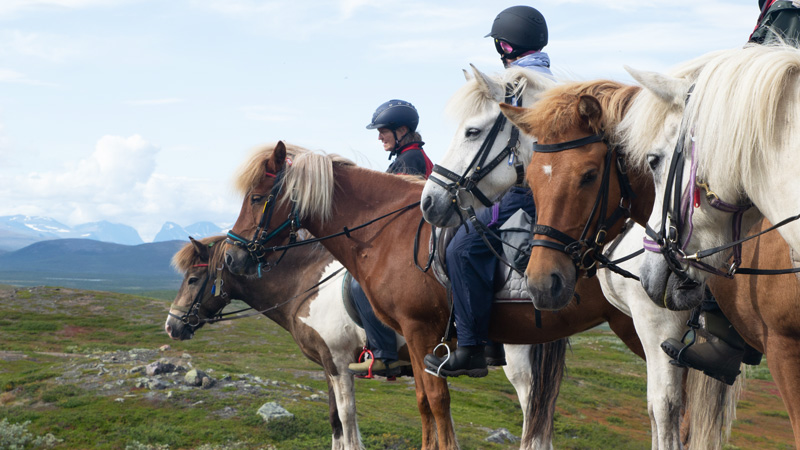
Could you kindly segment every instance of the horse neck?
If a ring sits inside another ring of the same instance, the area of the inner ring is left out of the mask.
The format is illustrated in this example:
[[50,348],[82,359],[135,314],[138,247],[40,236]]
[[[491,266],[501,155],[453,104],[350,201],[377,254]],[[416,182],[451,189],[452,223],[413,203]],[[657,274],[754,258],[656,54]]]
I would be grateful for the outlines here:
[[307,295],[303,293],[313,287],[321,278],[326,267],[335,260],[323,247],[316,244],[310,244],[289,249],[279,263],[270,270],[262,273],[261,278],[246,278],[235,276],[226,271],[224,273],[225,292],[232,298],[240,299],[256,311],[265,311],[264,315],[289,331],[295,318],[304,305],[316,298],[317,288],[312,289]]
[[[324,224],[317,220],[305,220],[304,226],[316,236],[326,236],[359,226],[390,212],[395,211],[419,201],[423,185],[396,175],[369,170],[353,166],[334,165],[334,173],[336,184],[332,204],[333,211],[331,217]],[[421,218],[421,211],[417,205],[406,211],[387,217],[351,233],[352,238],[342,236],[322,241],[323,245],[355,276],[362,270],[372,270],[372,260],[363,269],[359,264],[362,255],[366,252],[382,255],[411,251],[416,230]],[[430,236],[430,227],[423,227],[420,237],[421,247],[427,252],[427,243]]]

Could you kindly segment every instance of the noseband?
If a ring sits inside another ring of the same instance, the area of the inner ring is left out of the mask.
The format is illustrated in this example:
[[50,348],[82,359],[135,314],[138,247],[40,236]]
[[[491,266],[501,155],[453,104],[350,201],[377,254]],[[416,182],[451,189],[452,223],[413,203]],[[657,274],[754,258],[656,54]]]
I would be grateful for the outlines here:
[[[532,151],[543,153],[555,153],[580,147],[597,142],[606,142],[607,150],[601,182],[599,190],[590,215],[579,238],[575,239],[565,233],[546,225],[535,224],[532,228],[532,236],[539,235],[546,236],[556,241],[537,239],[531,240],[531,247],[541,246],[557,250],[569,256],[578,270],[583,270],[589,278],[596,273],[598,261],[612,270],[625,276],[634,277],[605,258],[602,253],[608,230],[620,220],[629,218],[631,201],[635,196],[632,190],[624,161],[615,146],[610,145],[602,135],[596,134],[562,143],[544,145],[535,143]],[[608,206],[610,178],[610,169],[612,165],[616,167],[620,187],[621,197],[619,205],[608,217],[604,216]],[[596,221],[596,232],[589,238],[589,230]]]
[[[519,129],[512,125],[511,134],[505,147],[497,156],[487,163],[486,161],[500,131],[502,131],[507,120],[504,115],[500,113],[475,156],[465,170],[463,174],[459,175],[440,165],[434,165],[433,172],[447,179],[451,183],[447,183],[436,177],[430,177],[429,179],[441,186],[449,192],[452,204],[460,216],[459,209],[466,209],[462,204],[463,192],[469,193],[487,207],[493,207],[493,202],[478,188],[477,184],[504,160],[508,157],[508,165],[514,165],[517,176],[515,184],[521,184],[524,180],[524,167],[518,158],[519,134]],[[521,99],[516,97],[513,91],[513,86],[509,85],[506,90],[505,103],[521,106]]]
[[294,244],[297,240],[297,232],[300,227],[296,203],[292,200],[292,209],[287,219],[271,231],[268,227],[273,215],[274,209],[282,190],[286,167],[285,165],[277,174],[266,173],[267,176],[275,176],[276,180],[264,204],[261,217],[252,239],[249,240],[231,231],[228,232],[226,242],[247,251],[251,259],[258,264],[258,272],[259,278],[263,271],[269,271],[274,266],[278,264],[285,254],[286,248],[276,263],[266,261],[267,253],[276,251],[274,247],[268,248],[265,244],[275,237],[288,226],[290,235],[289,245]]

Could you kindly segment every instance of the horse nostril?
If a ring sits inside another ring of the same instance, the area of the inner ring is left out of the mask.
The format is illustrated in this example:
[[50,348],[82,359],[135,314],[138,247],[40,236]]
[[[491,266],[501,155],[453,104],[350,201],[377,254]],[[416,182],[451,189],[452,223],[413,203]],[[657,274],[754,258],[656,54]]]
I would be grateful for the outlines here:
[[423,210],[427,210],[432,205],[432,201],[431,197],[426,197],[423,202],[422,206]]
[[558,298],[561,296],[564,286],[562,282],[561,277],[553,273],[551,276],[552,281],[551,288],[551,296],[554,298]]
[[225,257],[225,263],[228,267],[232,266],[233,262],[233,258],[230,254],[226,254]]

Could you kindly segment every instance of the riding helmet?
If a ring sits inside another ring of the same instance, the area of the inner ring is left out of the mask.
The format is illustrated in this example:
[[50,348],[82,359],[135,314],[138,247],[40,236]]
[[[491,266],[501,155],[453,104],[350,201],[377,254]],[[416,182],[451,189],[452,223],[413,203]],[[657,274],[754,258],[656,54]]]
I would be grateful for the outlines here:
[[[537,9],[527,6],[512,6],[499,13],[493,23],[491,32],[484,37],[494,37],[496,44],[499,39],[511,44],[516,50],[508,56],[514,57],[531,50],[539,50],[548,44],[548,28],[544,17]],[[498,52],[503,53],[498,46]]]
[[419,120],[419,116],[415,107],[410,102],[394,99],[381,104],[374,113],[371,122],[365,127],[368,129],[386,128],[391,130],[395,130],[402,126],[407,126],[410,132],[414,132],[418,126]]

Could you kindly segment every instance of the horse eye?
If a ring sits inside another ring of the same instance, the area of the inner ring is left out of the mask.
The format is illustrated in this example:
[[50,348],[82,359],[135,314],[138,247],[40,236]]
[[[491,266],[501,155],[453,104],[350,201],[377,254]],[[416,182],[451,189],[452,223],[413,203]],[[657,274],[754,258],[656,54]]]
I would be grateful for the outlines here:
[[263,200],[265,196],[264,195],[254,194],[250,196],[251,203],[259,203]]
[[476,128],[470,128],[465,131],[465,137],[470,138],[472,138],[478,136],[481,132],[481,130]]
[[588,185],[593,183],[597,178],[598,171],[594,169],[592,169],[584,174],[581,179],[580,184],[581,187]]
[[191,285],[195,283],[200,279],[196,277],[190,277],[187,282],[190,286]]
[[658,167],[659,164],[661,159],[659,155],[647,155],[647,160],[649,167],[651,171],[655,172]]

